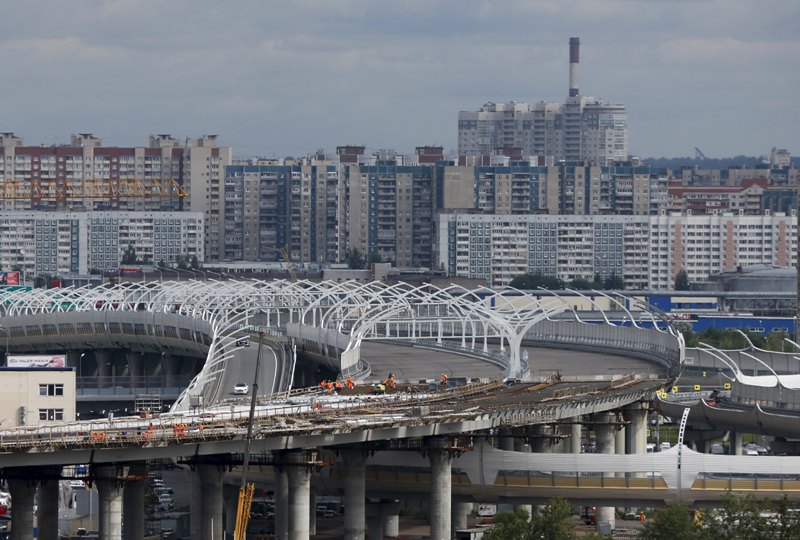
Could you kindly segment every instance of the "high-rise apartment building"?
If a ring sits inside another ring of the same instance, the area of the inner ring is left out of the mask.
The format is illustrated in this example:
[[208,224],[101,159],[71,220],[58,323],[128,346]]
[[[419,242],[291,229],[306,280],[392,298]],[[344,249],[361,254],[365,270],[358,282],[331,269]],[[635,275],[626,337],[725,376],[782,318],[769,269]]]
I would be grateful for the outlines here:
[[392,261],[399,267],[430,267],[433,261],[434,207],[435,162],[442,157],[441,147],[419,147],[414,164],[404,164],[402,156],[391,153],[380,153],[365,162],[346,166],[348,233],[348,245],[350,250],[357,250],[366,257],[376,254],[385,262]]
[[685,270],[691,283],[706,281],[711,275],[734,270],[739,266],[765,264],[786,267],[795,265],[797,260],[797,231],[794,215],[743,216],[730,213],[714,216],[672,215],[643,216],[505,215],[482,215],[451,213],[438,216],[438,266],[452,276],[485,279],[491,286],[503,286],[519,275],[537,272],[569,282],[576,279],[593,280],[597,274],[604,279],[614,275],[621,277],[628,289],[671,289],[678,271]]
[[224,261],[283,261],[283,249],[293,263],[337,262],[343,258],[343,224],[340,220],[340,202],[343,198],[339,171],[335,163],[318,157],[298,161],[278,162],[255,161],[248,164],[235,164],[226,168],[224,199]]
[[104,147],[102,140],[88,133],[73,135],[68,145],[26,146],[22,139],[11,133],[1,133],[0,140],[0,210],[70,211],[175,211],[190,210],[202,212],[205,217],[205,252],[210,259],[218,260],[220,245],[220,206],[224,167],[231,163],[231,149],[217,146],[216,136],[205,136],[198,139],[188,139],[183,146],[168,134],[151,135],[147,147]]
[[180,256],[185,259],[195,257],[202,262],[204,255],[203,214],[192,212],[144,212],[110,211],[78,212],[0,211],[0,267],[4,270],[18,270],[29,276],[61,273],[86,274],[93,270],[100,271],[120,265],[125,251],[131,248],[141,262],[147,264],[165,263],[174,265]]
[[560,161],[586,162],[603,165],[628,159],[628,144],[627,113],[624,105],[609,104],[593,97],[581,96],[578,88],[579,38],[570,38],[570,76],[569,95],[563,104],[540,102],[532,107],[527,103],[514,101],[503,104],[488,102],[478,111],[460,111],[458,121],[458,153],[464,155],[491,155],[498,149],[513,147],[522,149],[525,156],[553,156]]

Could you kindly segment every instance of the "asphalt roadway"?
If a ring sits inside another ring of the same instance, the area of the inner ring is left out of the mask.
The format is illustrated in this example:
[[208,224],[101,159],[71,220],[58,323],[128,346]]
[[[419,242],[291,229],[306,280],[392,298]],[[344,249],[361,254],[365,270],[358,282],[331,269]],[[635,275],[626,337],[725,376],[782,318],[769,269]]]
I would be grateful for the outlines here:
[[[438,379],[443,372],[450,377],[485,378],[497,378],[503,376],[503,371],[500,367],[481,358],[470,357],[444,351],[365,341],[362,345],[362,358],[369,362],[372,368],[372,379],[385,378],[391,371],[398,380]],[[527,347],[531,377],[547,376],[557,373],[563,376],[596,376],[623,375],[631,373],[650,373],[663,374],[663,369],[652,363],[626,356],[561,349]]]

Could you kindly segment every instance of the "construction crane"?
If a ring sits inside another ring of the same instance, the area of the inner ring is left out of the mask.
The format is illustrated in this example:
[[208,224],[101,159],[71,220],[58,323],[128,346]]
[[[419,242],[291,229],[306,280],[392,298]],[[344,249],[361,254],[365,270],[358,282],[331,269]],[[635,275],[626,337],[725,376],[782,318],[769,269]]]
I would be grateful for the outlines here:
[[172,178],[159,178],[129,179],[34,179],[22,181],[13,179],[0,179],[0,200],[34,200],[38,201],[55,200],[80,200],[136,198],[177,197],[183,198],[188,196],[184,186]]
[[289,254],[289,250],[287,246],[280,248],[272,248],[276,251],[280,253],[283,257],[284,262],[286,266],[287,271],[290,275],[291,281],[295,282],[297,281],[297,277],[294,271],[293,265],[290,258]]
[[698,147],[694,147],[695,153],[695,160],[699,161],[708,159],[705,155]]
[[264,333],[259,331],[258,338],[258,345],[254,378],[245,444],[242,469],[241,483],[237,507],[237,512],[234,533],[234,540],[245,540],[246,536],[247,526],[249,521],[254,489],[254,485],[252,482],[248,483],[247,478],[250,456],[250,450],[258,389],[258,381],[260,362]]

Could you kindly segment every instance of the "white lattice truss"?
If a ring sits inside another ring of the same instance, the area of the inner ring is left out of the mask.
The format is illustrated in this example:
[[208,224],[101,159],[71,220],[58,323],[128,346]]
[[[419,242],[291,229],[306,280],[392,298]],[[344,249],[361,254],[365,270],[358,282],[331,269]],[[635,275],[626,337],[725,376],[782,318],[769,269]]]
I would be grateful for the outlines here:
[[[226,364],[241,347],[235,344],[244,332],[255,331],[254,325],[275,335],[284,335],[287,325],[295,324],[343,336],[347,344],[335,354],[357,351],[364,339],[427,341],[440,344],[445,340],[463,348],[488,352],[490,343],[498,343],[500,352],[508,355],[508,375],[516,377],[524,374],[524,363],[520,357],[520,345],[526,333],[536,324],[562,313],[575,315],[573,321],[582,322],[567,300],[555,295],[540,299],[513,288],[499,292],[485,288],[467,290],[459,286],[443,288],[427,285],[346,282],[194,280],[177,282],[126,283],[96,287],[15,291],[4,295],[0,310],[5,317],[78,311],[137,311],[143,314],[171,313],[206,321],[212,330],[210,349],[204,366],[182,396],[206,393],[203,389],[218,383]],[[654,324],[655,332],[675,334],[667,325]],[[623,304],[615,301],[629,314],[634,327],[644,332],[654,331],[641,329]],[[604,313],[605,323],[613,326]]]

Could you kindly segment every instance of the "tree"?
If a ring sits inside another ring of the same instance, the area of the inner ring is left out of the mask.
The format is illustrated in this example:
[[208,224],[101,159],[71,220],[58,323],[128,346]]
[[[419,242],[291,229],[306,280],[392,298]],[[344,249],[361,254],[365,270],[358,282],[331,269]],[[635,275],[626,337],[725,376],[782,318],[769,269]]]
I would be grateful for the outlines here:
[[612,274],[606,278],[603,282],[603,288],[607,290],[622,290],[625,288],[623,279],[615,273],[613,271]]
[[138,264],[138,260],[137,255],[135,248],[133,244],[129,244],[123,253],[121,261],[122,265],[133,265]]
[[353,248],[350,252],[348,256],[348,267],[351,269],[363,269],[365,265],[365,261],[363,256],[358,248]]
[[187,270],[188,266],[187,261],[185,257],[181,255],[177,255],[179,256],[176,256],[176,268],[180,270]]
[[759,500],[753,494],[741,495],[729,493],[724,496],[722,507],[712,509],[703,515],[703,523],[709,538],[722,538],[736,540],[771,540],[779,537],[777,531],[779,525],[766,516],[773,510],[772,505],[769,500]]
[[701,526],[694,521],[688,507],[680,503],[675,503],[665,508],[657,510],[652,518],[646,521],[644,527],[640,530],[639,538],[643,540],[700,540],[705,538]]
[[509,286],[522,290],[534,290],[540,287],[552,290],[559,290],[564,288],[564,285],[562,281],[556,277],[548,276],[543,275],[540,271],[533,274],[526,274],[516,277],[510,282]]
[[368,264],[370,265],[374,263],[379,263],[383,262],[382,258],[379,252],[377,251],[372,251],[369,255]]
[[200,265],[198,257],[196,255],[192,255],[190,259],[189,260],[189,267],[194,270],[200,269]]
[[675,277],[675,281],[674,288],[676,290],[690,290],[690,285],[687,271],[681,269]]
[[513,512],[498,512],[493,519],[494,525],[483,537],[484,540],[528,540],[530,537],[528,533],[529,522],[528,524],[529,514],[523,510],[517,510]]
[[571,520],[572,512],[572,506],[567,500],[560,498],[556,498],[548,501],[549,502],[534,515],[529,526],[528,539],[563,540],[571,540],[575,538],[574,531],[574,525]]
[[589,290],[593,288],[593,283],[585,279],[580,278],[576,278],[569,283],[569,288],[576,290]]

